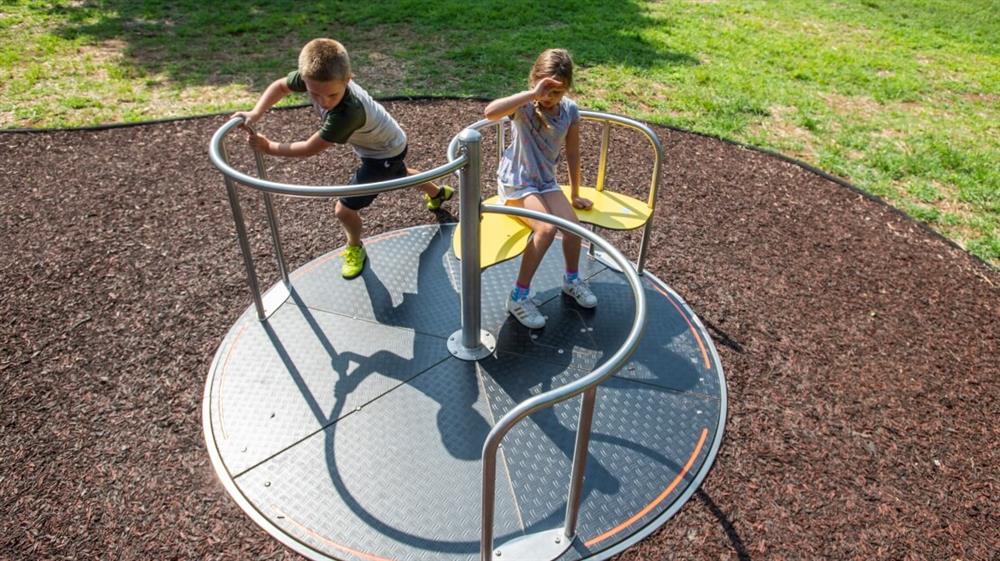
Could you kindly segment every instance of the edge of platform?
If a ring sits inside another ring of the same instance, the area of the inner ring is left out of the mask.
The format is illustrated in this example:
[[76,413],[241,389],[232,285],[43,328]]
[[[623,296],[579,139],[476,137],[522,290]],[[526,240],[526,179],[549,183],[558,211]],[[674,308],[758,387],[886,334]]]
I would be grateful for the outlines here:
[[693,311],[684,299],[663,281],[648,271],[642,272],[642,277],[648,278],[653,285],[666,293],[668,297],[673,299],[693,321],[697,329],[706,336],[706,344],[713,361],[717,365],[720,384],[720,404],[718,429],[712,444],[702,465],[682,494],[665,510],[631,535],[594,555],[581,560],[603,561],[626,550],[646,538],[660,528],[682,508],[699,488],[715,464],[715,460],[724,440],[726,423],[728,418],[728,394],[725,373],[714,342],[698,316]]
[[[692,322],[696,330],[705,336],[707,350],[718,370],[720,386],[720,404],[718,429],[712,444],[701,466],[683,492],[668,508],[624,539],[583,559],[601,561],[611,558],[638,543],[659,529],[685,505],[699,488],[713,467],[725,435],[725,427],[728,417],[728,393],[725,373],[714,342],[705,326],[683,298],[663,281],[647,270],[642,273],[656,289],[672,300]],[[341,561],[312,547],[275,525],[244,495],[228,472],[214,441],[208,438],[215,433],[211,418],[211,400],[212,384],[206,383],[203,393],[202,414],[203,433],[213,469],[227,493],[253,522],[284,546],[307,558],[334,561]],[[209,377],[214,376],[219,364],[223,347],[221,342],[215,353],[209,369]],[[238,317],[233,327],[245,318],[254,305],[250,304]],[[396,230],[372,237],[378,238],[399,232]],[[431,225],[440,228],[451,226],[447,223]],[[429,226],[421,225],[401,229],[407,230]]]

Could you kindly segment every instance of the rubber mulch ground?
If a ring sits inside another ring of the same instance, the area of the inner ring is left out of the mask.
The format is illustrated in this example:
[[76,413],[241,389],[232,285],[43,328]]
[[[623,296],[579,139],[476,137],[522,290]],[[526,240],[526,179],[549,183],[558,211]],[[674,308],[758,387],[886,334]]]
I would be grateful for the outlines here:
[[[712,333],[728,378],[729,414],[721,454],[699,493],[664,527],[618,557],[622,559],[998,559],[1000,506],[1000,273],[878,201],[780,158],[703,136],[655,127],[668,152],[648,268],[685,298]],[[201,425],[202,392],[214,350],[250,301],[224,185],[207,156],[208,141],[224,116],[105,130],[0,134],[2,328],[0,332],[0,413],[3,459],[0,465],[0,559],[297,559],[250,521],[222,489],[208,460]],[[410,133],[410,166],[425,169],[441,164],[449,138],[481,116],[483,104],[475,101],[398,101],[385,104]],[[287,254],[294,268],[345,243],[327,201],[282,198],[277,204]],[[435,220],[454,220],[457,200],[436,216],[425,211],[416,192],[383,195],[365,214],[368,235]],[[272,178],[300,184],[344,184],[356,159],[339,146],[327,154],[302,161],[268,159]],[[609,188],[644,193],[650,172],[649,144],[637,135],[614,133]],[[277,279],[259,195],[244,190],[244,208],[252,224],[253,247],[267,285]],[[317,124],[307,108],[268,114],[260,128],[277,140],[305,139]],[[586,175],[593,178],[596,131],[585,129]],[[232,144],[234,162],[248,170],[252,161],[242,141]],[[611,236],[627,255],[636,255],[638,236]],[[483,170],[496,169],[492,143]]]

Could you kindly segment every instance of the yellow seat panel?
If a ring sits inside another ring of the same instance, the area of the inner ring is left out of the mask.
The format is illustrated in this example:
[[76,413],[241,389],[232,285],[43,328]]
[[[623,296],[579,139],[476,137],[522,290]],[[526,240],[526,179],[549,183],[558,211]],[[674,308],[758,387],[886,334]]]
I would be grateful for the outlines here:
[[[485,268],[520,255],[526,248],[531,233],[531,229],[514,217],[492,213],[483,213],[480,229],[480,268]],[[453,240],[453,249],[456,255],[461,259],[461,226],[455,228]],[[498,198],[494,196],[484,202],[488,204],[499,204]]]
[[[603,228],[617,230],[631,230],[644,226],[652,214],[652,210],[645,202],[626,195],[609,191],[598,191],[591,187],[580,187],[579,191],[581,196],[594,202],[593,208],[585,210],[574,209],[579,221]],[[480,268],[485,268],[520,255],[526,248],[531,231],[524,223],[514,217],[492,213],[484,213],[481,224]],[[455,229],[453,241],[453,251],[461,259],[461,236],[460,226]],[[485,204],[499,204],[499,198],[495,195],[484,201]],[[563,193],[569,198],[570,186],[562,186]]]
[[[611,192],[606,190],[598,192],[595,188],[580,186],[579,195],[594,202],[593,207],[586,210],[574,209],[578,218],[582,222],[613,230],[628,230],[640,228],[646,224],[652,214],[652,210],[645,202],[623,194]],[[569,198],[571,190],[571,186],[562,186],[563,193]]]

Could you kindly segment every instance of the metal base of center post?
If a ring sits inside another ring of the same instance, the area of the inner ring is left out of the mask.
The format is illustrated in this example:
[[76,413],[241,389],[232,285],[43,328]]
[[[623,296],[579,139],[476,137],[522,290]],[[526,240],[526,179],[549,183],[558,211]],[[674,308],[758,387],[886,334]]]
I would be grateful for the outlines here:
[[573,544],[574,538],[565,537],[565,530],[561,528],[544,531],[513,539],[494,549],[493,557],[495,561],[550,561],[560,558]]
[[493,353],[496,347],[496,340],[492,333],[484,330],[480,330],[480,344],[476,347],[467,347],[462,344],[462,340],[463,330],[458,330],[449,337],[447,343],[447,347],[450,353],[456,358],[467,361],[475,361],[485,358]]

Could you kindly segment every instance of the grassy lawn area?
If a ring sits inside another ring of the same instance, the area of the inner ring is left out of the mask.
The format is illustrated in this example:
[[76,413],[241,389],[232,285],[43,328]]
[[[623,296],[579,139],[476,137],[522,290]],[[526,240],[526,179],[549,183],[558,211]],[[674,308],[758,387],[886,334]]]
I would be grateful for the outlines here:
[[802,159],[880,196],[997,267],[1000,260],[1000,0],[793,0],[786,2],[755,0],[576,1],[518,0],[468,3],[458,0],[370,2],[217,1],[21,0],[0,4],[0,128],[68,126],[131,121],[249,108],[266,84],[294,67],[299,47],[311,37],[328,36],[341,40],[351,53],[358,81],[375,95],[435,95],[496,97],[522,89],[535,54],[550,45],[570,48],[579,67],[575,96],[583,107],[609,111],[770,148]]

